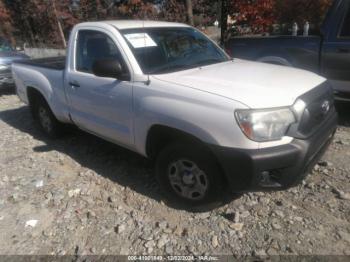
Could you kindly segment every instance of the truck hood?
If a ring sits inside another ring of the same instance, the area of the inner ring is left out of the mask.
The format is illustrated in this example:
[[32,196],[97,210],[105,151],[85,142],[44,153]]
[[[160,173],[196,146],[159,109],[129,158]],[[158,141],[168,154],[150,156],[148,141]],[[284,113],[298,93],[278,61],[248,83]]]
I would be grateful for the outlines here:
[[267,108],[289,106],[293,104],[298,97],[324,82],[325,79],[313,73],[302,70],[281,66],[235,59],[232,61],[226,62],[169,74],[155,75],[157,79],[189,87],[221,96],[241,102],[251,108]]

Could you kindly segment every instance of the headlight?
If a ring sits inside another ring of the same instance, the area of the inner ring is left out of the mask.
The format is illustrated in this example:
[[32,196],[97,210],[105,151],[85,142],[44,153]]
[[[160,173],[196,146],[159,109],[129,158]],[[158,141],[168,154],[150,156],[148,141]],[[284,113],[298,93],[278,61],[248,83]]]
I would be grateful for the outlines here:
[[238,123],[241,129],[246,136],[250,139],[257,142],[264,142],[278,140],[283,138],[291,124],[295,123],[296,119],[292,111],[288,108],[283,108],[281,109],[252,110],[237,110],[235,115]]
[[2,70],[6,70],[10,67],[7,65],[1,65],[0,63],[0,71]]

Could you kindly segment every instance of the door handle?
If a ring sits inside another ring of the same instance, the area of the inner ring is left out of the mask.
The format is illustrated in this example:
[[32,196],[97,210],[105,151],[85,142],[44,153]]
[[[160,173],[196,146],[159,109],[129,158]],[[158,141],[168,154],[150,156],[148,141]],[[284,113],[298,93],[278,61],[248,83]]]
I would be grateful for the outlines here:
[[74,88],[79,88],[80,86],[80,84],[76,81],[70,81],[69,84],[71,86]]
[[346,48],[338,48],[337,51],[339,53],[350,53],[350,49]]

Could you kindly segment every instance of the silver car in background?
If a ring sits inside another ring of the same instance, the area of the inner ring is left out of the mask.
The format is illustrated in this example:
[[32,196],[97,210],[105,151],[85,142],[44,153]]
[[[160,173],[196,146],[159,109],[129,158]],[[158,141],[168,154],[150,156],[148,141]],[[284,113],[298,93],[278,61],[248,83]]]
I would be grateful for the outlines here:
[[12,76],[11,70],[11,66],[12,62],[25,59],[29,59],[30,58],[26,55],[17,51],[14,49],[12,47],[5,39],[0,37],[0,88],[5,86],[12,85],[14,82]]

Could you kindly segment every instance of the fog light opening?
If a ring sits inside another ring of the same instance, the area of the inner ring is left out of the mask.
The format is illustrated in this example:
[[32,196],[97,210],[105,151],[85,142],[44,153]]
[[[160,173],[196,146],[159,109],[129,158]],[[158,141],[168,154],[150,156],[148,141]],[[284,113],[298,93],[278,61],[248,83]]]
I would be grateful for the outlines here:
[[261,172],[260,181],[260,185],[263,187],[271,187],[273,188],[278,187],[282,187],[282,186],[278,181],[278,176],[275,174],[280,172],[277,171],[279,170],[275,170],[278,172],[272,171],[265,171]]

